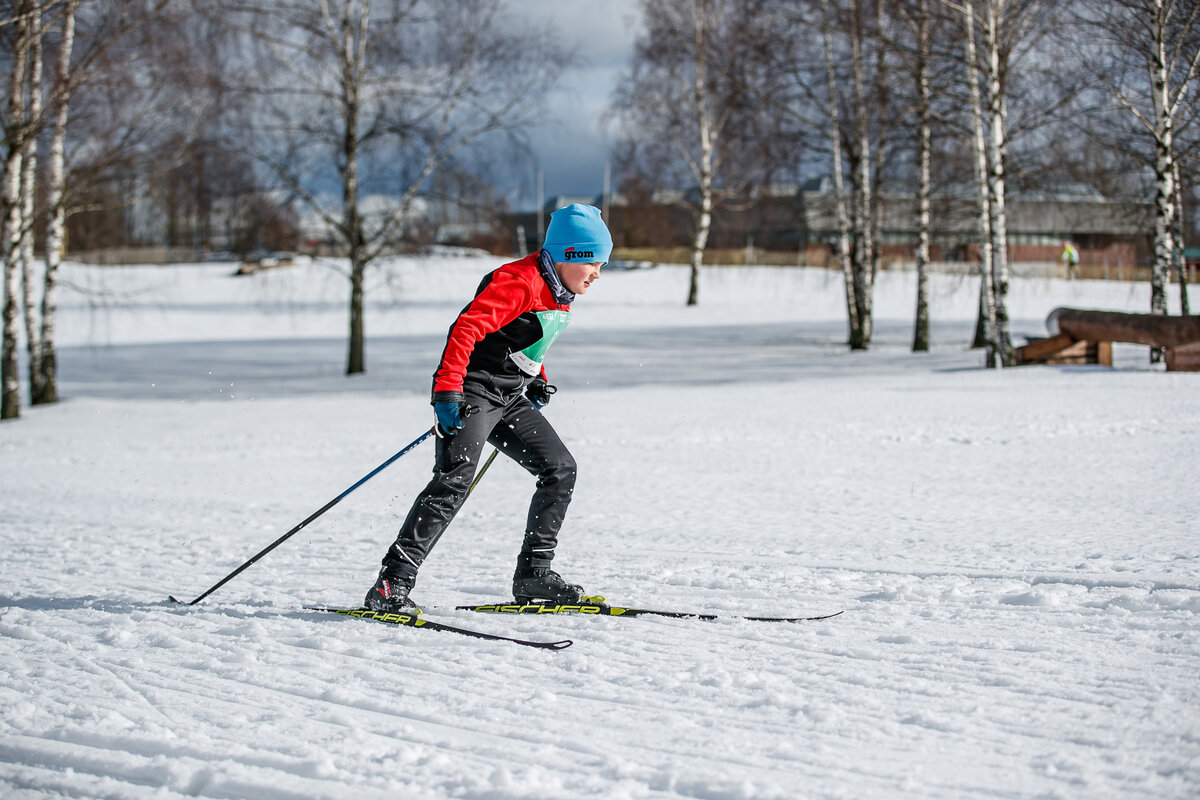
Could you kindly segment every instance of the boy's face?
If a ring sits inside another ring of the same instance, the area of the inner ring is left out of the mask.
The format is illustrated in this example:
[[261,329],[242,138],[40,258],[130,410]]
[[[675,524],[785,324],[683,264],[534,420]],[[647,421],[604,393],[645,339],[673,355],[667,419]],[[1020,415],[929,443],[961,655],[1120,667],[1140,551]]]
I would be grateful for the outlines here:
[[555,267],[564,286],[570,291],[578,295],[584,295],[590,286],[600,275],[602,262],[571,262],[567,263],[555,262]]

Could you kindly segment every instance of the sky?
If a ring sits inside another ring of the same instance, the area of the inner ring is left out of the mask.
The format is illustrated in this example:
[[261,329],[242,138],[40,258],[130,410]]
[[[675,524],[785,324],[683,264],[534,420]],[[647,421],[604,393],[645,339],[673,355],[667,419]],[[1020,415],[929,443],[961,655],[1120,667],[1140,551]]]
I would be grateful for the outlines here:
[[[601,125],[620,73],[627,68],[638,26],[639,0],[510,0],[510,11],[520,17],[543,20],[556,26],[567,41],[577,43],[581,50],[578,65],[564,73],[548,100],[548,117],[545,124],[529,132],[532,146],[543,175],[544,196],[548,198],[557,194],[597,195],[602,191],[605,165],[611,149],[611,140]],[[532,209],[536,204],[536,179],[531,174],[509,199],[518,209]]]

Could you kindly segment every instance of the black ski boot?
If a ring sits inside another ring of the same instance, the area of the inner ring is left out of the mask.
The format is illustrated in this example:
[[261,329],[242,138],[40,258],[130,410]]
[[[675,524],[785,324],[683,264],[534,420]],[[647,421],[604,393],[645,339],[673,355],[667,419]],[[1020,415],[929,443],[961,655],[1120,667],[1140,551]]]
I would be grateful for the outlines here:
[[415,583],[415,575],[407,575],[393,572],[381,571],[375,583],[368,592],[363,602],[365,608],[380,613],[397,613],[416,614],[421,611],[409,600],[409,595]]
[[526,604],[542,602],[551,602],[563,604],[579,604],[583,596],[583,586],[567,583],[559,574],[547,567],[519,566],[513,578],[513,593],[515,601],[520,604]]

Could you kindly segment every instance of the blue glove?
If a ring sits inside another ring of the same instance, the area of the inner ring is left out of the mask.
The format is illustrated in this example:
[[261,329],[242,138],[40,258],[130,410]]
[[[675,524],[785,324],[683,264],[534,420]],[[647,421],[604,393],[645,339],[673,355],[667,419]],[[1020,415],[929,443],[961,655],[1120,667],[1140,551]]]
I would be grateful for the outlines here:
[[461,402],[445,401],[433,403],[440,433],[450,436],[455,435],[464,427],[461,416]]

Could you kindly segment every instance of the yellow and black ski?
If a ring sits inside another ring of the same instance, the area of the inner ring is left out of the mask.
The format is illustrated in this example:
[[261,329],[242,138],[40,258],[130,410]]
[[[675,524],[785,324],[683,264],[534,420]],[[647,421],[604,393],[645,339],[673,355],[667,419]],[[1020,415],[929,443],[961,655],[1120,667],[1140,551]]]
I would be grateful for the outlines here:
[[545,649],[560,650],[572,645],[572,640],[548,641],[525,640],[446,624],[426,619],[418,614],[386,613],[377,612],[364,608],[347,608],[305,607],[305,610],[335,613],[340,615],[372,620],[390,624],[401,625],[414,628],[451,632],[476,638],[510,642],[525,646]]
[[605,602],[605,598],[601,596],[584,597],[579,604],[564,604],[549,602],[512,602],[456,606],[458,610],[486,613],[525,614],[575,614],[624,617],[653,616],[676,618],[692,618],[705,620],[734,619],[762,622],[795,622],[825,620],[840,615],[843,611],[823,615],[800,617],[782,617],[731,615],[722,615],[692,611],[672,611],[614,606]]

